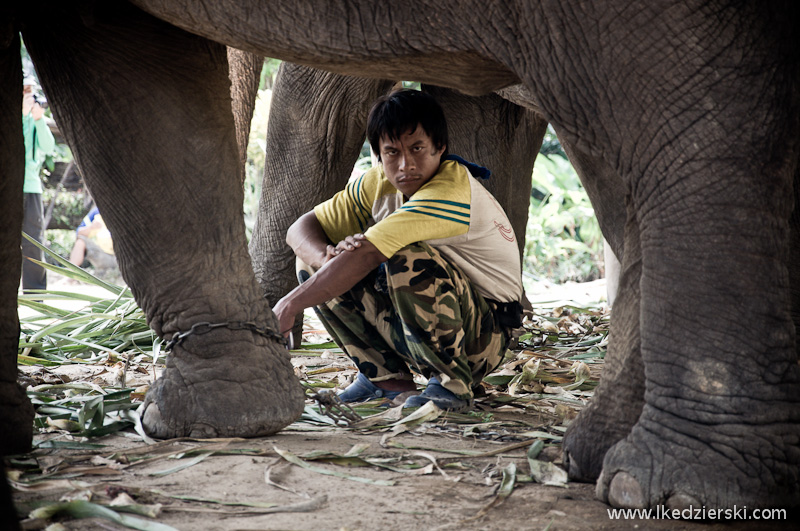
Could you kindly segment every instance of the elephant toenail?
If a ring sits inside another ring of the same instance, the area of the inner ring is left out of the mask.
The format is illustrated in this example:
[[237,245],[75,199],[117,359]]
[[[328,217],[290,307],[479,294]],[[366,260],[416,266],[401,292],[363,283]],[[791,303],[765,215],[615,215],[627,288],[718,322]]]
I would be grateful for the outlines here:
[[569,451],[564,451],[563,456],[563,462],[564,466],[568,472],[569,479],[579,481],[585,481],[581,470],[576,460],[572,459]]
[[669,509],[676,509],[680,511],[687,509],[701,507],[700,502],[695,498],[689,495],[680,493],[673,495],[668,499],[666,504]]
[[604,479],[606,474],[601,470],[600,474],[596,482],[595,491],[595,495],[597,499],[601,500],[606,503],[608,503],[608,486]]
[[219,437],[219,433],[214,427],[207,424],[201,423],[197,423],[192,426],[189,437],[204,439],[202,438],[215,438]]
[[153,437],[158,438],[170,438],[166,432],[166,427],[164,423],[159,409],[156,404],[151,402],[151,403],[145,405],[144,413],[140,413],[143,426],[146,432]]
[[625,508],[645,508],[646,504],[640,483],[631,475],[626,472],[618,472],[611,481],[608,490],[608,503],[614,507]]
[[569,471],[574,465],[572,462],[570,453],[567,449],[563,449],[563,462],[564,468],[565,468]]

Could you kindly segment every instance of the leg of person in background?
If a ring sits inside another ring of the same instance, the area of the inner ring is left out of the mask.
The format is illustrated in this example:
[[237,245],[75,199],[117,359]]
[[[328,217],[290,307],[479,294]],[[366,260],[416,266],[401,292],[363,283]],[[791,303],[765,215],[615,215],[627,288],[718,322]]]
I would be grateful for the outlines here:
[[81,267],[85,260],[87,247],[85,240],[79,237],[76,237],[76,240],[70,254],[69,261],[74,265]]
[[[47,288],[46,270],[40,266],[33,263],[26,259],[27,257],[43,261],[43,252],[23,237],[22,242],[23,263],[22,274],[22,281],[23,291],[34,290],[43,290]],[[40,243],[43,239],[43,207],[41,194],[35,193],[24,193],[24,206],[23,231]]]

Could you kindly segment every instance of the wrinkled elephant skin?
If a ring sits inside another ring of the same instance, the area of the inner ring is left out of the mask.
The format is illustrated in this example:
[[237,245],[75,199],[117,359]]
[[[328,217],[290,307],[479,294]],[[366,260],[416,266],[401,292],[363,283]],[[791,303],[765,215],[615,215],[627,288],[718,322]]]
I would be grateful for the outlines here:
[[[570,431],[569,460],[586,476],[600,457],[586,450],[588,440],[606,449],[597,493],[614,505],[701,504],[708,508],[787,506],[800,502],[800,383],[793,309],[798,307],[798,268],[790,245],[797,237],[794,209],[800,120],[795,30],[799,17],[796,2],[532,2],[333,2],[322,0],[216,2],[136,0],[135,5],[196,37],[115,2],[81,5],[80,16],[62,1],[19,7],[1,20],[18,20],[53,106],[118,244],[121,270],[156,332],[168,338],[198,322],[252,321],[267,328],[275,325],[252,272],[244,236],[224,49],[217,42],[259,54],[351,75],[416,80],[480,95],[522,82],[568,146],[597,161],[623,183],[626,207],[620,319],[611,333],[632,343],[612,346],[608,356],[620,356],[619,377],[640,380],[627,391],[633,413],[613,397],[614,380],[603,379],[604,391]],[[148,398],[157,434],[267,432],[291,421],[302,408],[302,394],[280,345],[242,330],[220,330],[187,339]],[[20,212],[15,198],[22,175],[3,166],[3,211]],[[597,417],[610,400],[610,411],[624,410],[624,434],[606,429],[609,420]],[[1,356],[14,353],[13,327],[3,330]],[[3,77],[4,98],[19,102],[19,88]],[[2,265],[7,277],[16,274],[16,259],[6,252]],[[8,305],[10,280],[4,279],[2,304]],[[3,316],[13,320],[13,307],[2,306]]]

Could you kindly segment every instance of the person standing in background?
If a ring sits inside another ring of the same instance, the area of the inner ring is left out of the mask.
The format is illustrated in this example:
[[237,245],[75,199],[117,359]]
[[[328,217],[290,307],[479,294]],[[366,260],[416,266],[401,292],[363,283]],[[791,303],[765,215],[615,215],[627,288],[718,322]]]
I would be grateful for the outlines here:
[[[23,95],[22,114],[25,151],[24,206],[23,231],[40,243],[43,238],[43,209],[42,194],[43,190],[40,174],[41,168],[47,155],[53,152],[55,145],[55,139],[44,118],[44,102],[37,101],[34,91],[38,84],[34,76],[26,76],[23,81]],[[28,260],[23,259],[22,283],[23,291],[45,289],[47,288],[46,270]],[[42,261],[43,252],[23,238],[22,243],[23,258],[30,257]]]

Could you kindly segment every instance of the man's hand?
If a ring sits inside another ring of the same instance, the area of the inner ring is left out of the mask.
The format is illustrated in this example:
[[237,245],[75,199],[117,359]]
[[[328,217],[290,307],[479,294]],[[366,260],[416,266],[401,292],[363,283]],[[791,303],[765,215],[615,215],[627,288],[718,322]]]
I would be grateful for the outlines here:
[[24,117],[31,113],[35,103],[34,95],[30,92],[25,92],[27,93],[23,93],[22,114]]
[[290,311],[288,307],[289,303],[286,296],[276,304],[273,310],[278,320],[280,334],[287,338],[291,333],[295,320],[295,315],[297,312]]
[[329,245],[328,248],[328,255],[326,261],[346,251],[353,251],[361,246],[363,241],[367,241],[365,235],[358,233],[347,237],[335,246]]
[[44,115],[45,110],[38,102],[34,102],[31,112],[34,121],[41,120]]

